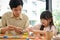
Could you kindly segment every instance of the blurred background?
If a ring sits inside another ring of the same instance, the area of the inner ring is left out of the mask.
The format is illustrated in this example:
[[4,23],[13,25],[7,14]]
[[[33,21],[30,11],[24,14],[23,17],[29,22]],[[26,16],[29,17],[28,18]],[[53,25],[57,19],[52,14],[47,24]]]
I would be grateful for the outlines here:
[[[35,24],[40,23],[40,16],[41,12],[46,11],[44,10],[48,10],[51,11],[53,15],[54,24],[56,27],[59,34],[60,32],[60,0],[23,0],[24,3],[22,13],[26,14],[29,18],[30,24],[30,25],[34,26]],[[9,6],[9,1],[11,0],[0,0],[0,28],[2,26],[1,22],[1,18],[4,13],[8,11],[12,11],[11,10]]]

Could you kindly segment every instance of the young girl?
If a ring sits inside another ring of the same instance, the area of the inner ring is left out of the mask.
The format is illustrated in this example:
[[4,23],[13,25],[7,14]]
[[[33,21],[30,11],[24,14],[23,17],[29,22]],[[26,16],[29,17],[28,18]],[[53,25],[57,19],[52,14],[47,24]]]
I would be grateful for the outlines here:
[[[54,26],[52,13],[49,11],[43,11],[40,16],[41,24],[38,24],[31,28],[28,28],[28,30],[34,32],[34,33],[47,34],[47,32],[52,32],[53,35],[52,36],[56,34],[56,27]],[[52,33],[48,34],[49,35]]]

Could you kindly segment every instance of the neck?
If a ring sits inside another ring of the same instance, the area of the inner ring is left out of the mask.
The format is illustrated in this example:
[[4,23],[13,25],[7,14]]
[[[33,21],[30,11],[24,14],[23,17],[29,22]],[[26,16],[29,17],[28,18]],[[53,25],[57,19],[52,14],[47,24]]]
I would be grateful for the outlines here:
[[15,18],[20,17],[15,15],[14,15]]

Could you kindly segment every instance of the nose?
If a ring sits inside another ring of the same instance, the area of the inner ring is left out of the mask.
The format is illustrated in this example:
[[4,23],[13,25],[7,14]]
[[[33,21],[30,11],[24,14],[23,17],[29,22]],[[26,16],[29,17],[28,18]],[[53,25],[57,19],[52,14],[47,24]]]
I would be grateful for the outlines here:
[[20,13],[22,11],[17,11],[17,13]]
[[22,12],[20,11],[15,12],[18,14],[19,14]]
[[46,23],[42,22],[43,25]]

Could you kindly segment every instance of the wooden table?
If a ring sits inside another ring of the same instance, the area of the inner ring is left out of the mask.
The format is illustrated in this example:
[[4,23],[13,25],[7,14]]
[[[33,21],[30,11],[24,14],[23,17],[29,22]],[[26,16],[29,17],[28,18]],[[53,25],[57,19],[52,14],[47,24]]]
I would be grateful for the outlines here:
[[[26,40],[26,38],[21,38],[19,39],[0,39],[1,40]],[[32,39],[30,40],[35,40],[33,39]]]
[[57,34],[55,38],[52,39],[55,40],[60,40],[60,34],[58,34],[58,36]]
[[[19,37],[21,38],[10,38],[4,39],[6,38],[0,38],[0,40],[26,40],[28,38],[24,37],[26,38],[22,37]],[[36,37],[29,36],[29,39],[34,40],[36,40]],[[43,38],[41,39],[39,40],[47,40]],[[3,37],[3,35],[0,35],[1,36]],[[38,40],[38,39],[37,38],[37,40]]]
[[[16,39],[12,38],[7,38],[9,39],[0,39],[1,40],[26,40],[26,38],[17,38],[19,39],[15,38]],[[31,40],[47,40],[45,39],[41,39],[29,38]]]
[[[0,39],[1,40],[27,40],[25,38],[21,38],[19,39]],[[37,40],[35,39],[30,39],[33,40]],[[41,40],[40,38],[39,40]],[[44,40],[45,40],[45,39],[44,38]]]

